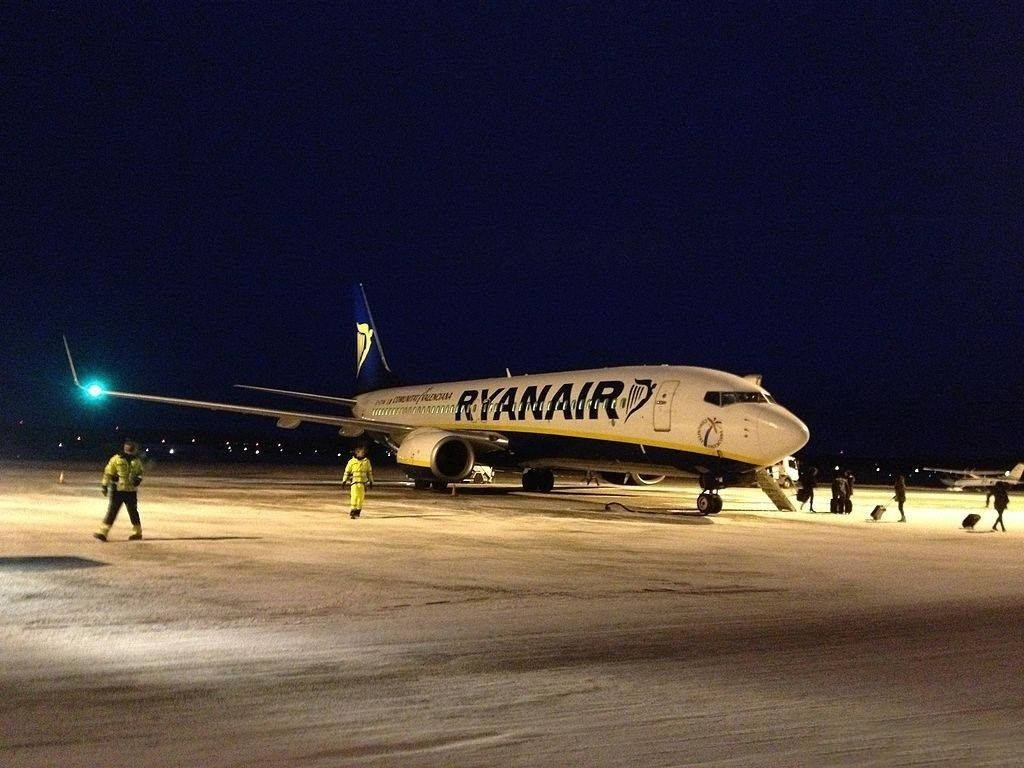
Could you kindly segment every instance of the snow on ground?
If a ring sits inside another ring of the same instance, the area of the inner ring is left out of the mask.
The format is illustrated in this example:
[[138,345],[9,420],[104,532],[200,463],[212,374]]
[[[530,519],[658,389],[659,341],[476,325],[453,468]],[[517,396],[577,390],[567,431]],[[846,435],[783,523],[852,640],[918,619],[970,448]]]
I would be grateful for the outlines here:
[[[887,488],[858,487],[852,516],[776,512],[757,488],[725,490],[725,512],[713,519],[691,516],[696,490],[691,484],[632,490],[571,484],[549,495],[514,492],[514,486],[464,486],[456,496],[424,492],[390,481],[371,490],[362,520],[349,521],[337,469],[157,466],[139,494],[146,539],[131,543],[124,511],[106,545],[90,538],[104,511],[95,468],[62,467],[0,466],[0,764],[5,766],[578,765],[765,766],[1020,765],[1024,594],[1023,527],[1014,516],[1020,497],[1012,494],[1006,534],[988,532],[993,516],[982,495],[910,490],[906,525],[891,511],[877,524],[867,518],[875,503],[892,506]],[[984,513],[975,533],[958,527],[968,510]],[[604,510],[611,500],[642,511]]]

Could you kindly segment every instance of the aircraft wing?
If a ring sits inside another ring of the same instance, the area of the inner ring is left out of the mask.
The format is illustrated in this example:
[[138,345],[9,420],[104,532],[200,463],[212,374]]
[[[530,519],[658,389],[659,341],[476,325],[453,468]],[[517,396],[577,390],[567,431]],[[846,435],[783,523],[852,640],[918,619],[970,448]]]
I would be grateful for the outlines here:
[[[395,443],[400,443],[405,436],[418,427],[410,425],[355,417],[302,412],[237,404],[223,403],[109,390],[104,389],[100,394],[119,398],[202,409],[275,418],[279,428],[292,429],[303,423],[324,424],[338,427],[339,434],[346,437],[358,437],[366,433],[386,435]],[[457,434],[485,451],[502,450],[507,444],[507,438],[500,433],[482,430],[458,430]]]
[[948,474],[966,477],[981,478],[989,477],[994,478],[1004,476],[1005,473],[1001,471],[984,471],[942,468],[924,467],[923,469],[927,471],[940,472]]
[[355,405],[357,401],[355,399],[296,391],[241,384],[234,384],[236,388],[246,389],[288,396],[297,398],[342,405],[351,406]]
[[[387,435],[393,443],[400,443],[405,436],[417,427],[411,425],[347,416],[304,412],[254,406],[109,390],[93,385],[87,387],[79,381],[66,338],[64,344],[74,384],[91,397],[106,395],[125,399],[273,418],[277,419],[277,427],[292,429],[303,423],[323,424],[337,427],[340,435],[348,437],[357,437],[365,433]],[[507,438],[501,433],[483,430],[459,430],[458,434],[484,451],[502,450],[507,444]],[[354,404],[356,400],[249,386],[247,388],[273,392],[348,405]]]
[[104,389],[96,396],[108,396],[141,401],[195,408],[275,418],[279,427],[291,429],[297,427],[304,422],[330,425],[339,427],[339,432],[345,436],[355,437],[367,432],[378,432],[401,438],[414,428],[407,425],[328,414],[311,413],[237,404],[223,403],[109,390]]

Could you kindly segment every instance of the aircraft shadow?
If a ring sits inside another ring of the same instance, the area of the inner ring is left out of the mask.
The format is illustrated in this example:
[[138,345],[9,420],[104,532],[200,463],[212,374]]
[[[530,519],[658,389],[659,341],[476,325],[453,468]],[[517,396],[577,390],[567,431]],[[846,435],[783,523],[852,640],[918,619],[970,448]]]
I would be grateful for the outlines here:
[[107,566],[105,562],[73,556],[12,556],[8,557],[0,557],[0,571],[20,571],[64,570]]

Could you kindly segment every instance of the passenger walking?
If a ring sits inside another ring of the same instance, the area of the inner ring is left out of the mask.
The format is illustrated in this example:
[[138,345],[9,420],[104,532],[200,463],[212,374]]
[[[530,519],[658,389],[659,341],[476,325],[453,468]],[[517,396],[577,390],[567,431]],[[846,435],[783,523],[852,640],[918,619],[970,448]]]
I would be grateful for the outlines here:
[[360,516],[365,496],[365,489],[373,485],[372,467],[369,460],[366,456],[366,446],[358,445],[354,450],[354,455],[346,465],[343,476],[343,486],[350,485],[350,500],[351,504],[350,519],[356,519]]
[[896,477],[894,484],[894,498],[897,502],[900,514],[900,518],[899,522],[906,522],[906,518],[904,509],[904,505],[906,500],[906,481],[904,475],[900,474]]
[[805,503],[809,503],[809,509],[811,513],[815,512],[813,505],[814,503],[814,494],[818,472],[817,468],[812,466],[806,469],[800,476],[799,480],[802,492],[800,495],[802,497],[800,508],[802,512]]
[[142,483],[143,465],[137,454],[138,446],[134,440],[126,438],[123,443],[122,451],[116,454],[107,462],[103,475],[101,489],[104,496],[108,497],[108,505],[107,512],[99,531],[93,534],[95,538],[105,542],[122,504],[126,506],[133,528],[133,533],[129,536],[129,540],[142,540],[142,531],[137,501],[137,487]]
[[998,529],[997,527],[1001,526],[1002,531],[1005,532],[1005,525],[1003,521],[1003,514],[1009,503],[1008,490],[1007,484],[1002,481],[997,482],[993,491],[993,505],[997,513],[997,517],[992,529],[994,531]]
[[591,470],[587,470],[585,474],[585,480],[586,486],[590,486],[592,482],[596,488],[600,486],[599,480],[597,474]]

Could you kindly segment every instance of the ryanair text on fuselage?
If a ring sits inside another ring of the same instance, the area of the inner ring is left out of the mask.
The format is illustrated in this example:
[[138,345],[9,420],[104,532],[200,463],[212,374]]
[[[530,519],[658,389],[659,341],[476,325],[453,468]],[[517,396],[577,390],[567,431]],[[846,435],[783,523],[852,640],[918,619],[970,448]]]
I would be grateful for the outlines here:
[[[507,387],[463,389],[454,407],[454,420],[458,422],[478,420],[474,412],[479,405],[479,422],[536,420],[552,420],[557,413],[567,420],[599,419],[603,417],[615,420],[619,419],[619,398],[625,389],[625,383],[619,380],[596,381]],[[625,404],[627,409],[626,420],[650,400],[656,385],[647,378],[633,384]],[[425,392],[418,395],[399,396],[380,401],[380,405],[414,404],[429,400],[449,400],[455,396],[453,392],[439,393]]]

